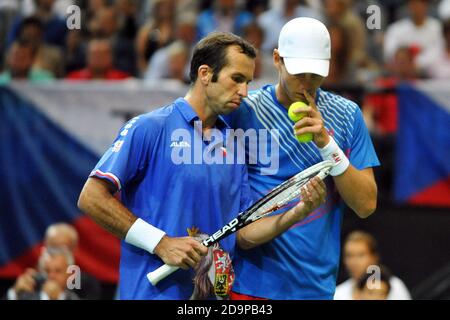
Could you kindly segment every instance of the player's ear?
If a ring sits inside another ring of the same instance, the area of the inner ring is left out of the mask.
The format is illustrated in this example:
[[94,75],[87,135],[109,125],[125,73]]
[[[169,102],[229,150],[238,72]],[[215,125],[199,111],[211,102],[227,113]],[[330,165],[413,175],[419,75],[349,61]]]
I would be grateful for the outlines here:
[[198,70],[198,77],[202,83],[204,85],[208,85],[211,80],[212,76],[212,69],[207,65],[201,65]]
[[276,68],[279,69],[279,68],[283,62],[282,63],[282,58],[279,53],[278,49],[274,49],[273,52],[273,62]]

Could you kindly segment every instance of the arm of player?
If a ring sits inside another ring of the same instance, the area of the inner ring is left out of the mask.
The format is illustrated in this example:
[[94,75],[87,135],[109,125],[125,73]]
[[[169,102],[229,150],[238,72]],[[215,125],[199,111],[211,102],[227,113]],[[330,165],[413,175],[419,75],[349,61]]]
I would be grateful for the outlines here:
[[[362,170],[358,170],[350,164],[346,170],[342,174],[333,177],[339,193],[347,205],[361,218],[366,218],[374,212],[376,208],[377,198],[377,188],[372,168],[367,168]],[[315,143],[319,148],[323,148],[330,142],[330,138],[325,129],[324,123],[320,113],[315,103],[314,98],[309,95],[305,90],[304,94],[308,101],[309,105],[308,109],[304,109],[309,115],[300,120],[295,125],[295,134],[299,135],[309,132],[313,133],[313,139]]]
[[315,176],[305,187],[301,189],[301,196],[302,200],[293,208],[281,214],[265,217],[250,224],[237,232],[237,244],[243,249],[250,249],[267,242],[278,236],[287,230],[293,225],[305,219],[308,215],[325,202],[326,196],[326,187],[323,181],[319,178]]
[[[78,202],[78,208],[91,217],[101,226],[116,236],[121,239],[126,239],[128,233],[130,229],[138,219],[135,215],[131,212],[117,199],[113,195],[115,191],[113,186],[108,182],[91,176],[86,182],[80,195]],[[207,253],[207,248],[191,237],[186,237],[174,238],[164,235],[154,249],[154,253],[158,255],[165,263],[185,269],[196,266],[204,255]]]

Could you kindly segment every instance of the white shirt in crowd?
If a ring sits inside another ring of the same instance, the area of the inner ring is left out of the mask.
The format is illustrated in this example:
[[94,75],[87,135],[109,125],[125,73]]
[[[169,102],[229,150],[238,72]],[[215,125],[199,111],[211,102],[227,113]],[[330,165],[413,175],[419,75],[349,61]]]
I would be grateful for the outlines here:
[[[387,298],[387,300],[411,300],[411,296],[405,284],[398,278],[393,275],[390,279],[390,284],[391,288]],[[353,300],[353,287],[356,285],[354,279],[349,279],[337,286],[335,291],[334,300]]]
[[430,17],[428,17],[422,26],[419,27],[414,24],[412,20],[408,18],[392,23],[387,29],[384,42],[384,57],[386,62],[392,61],[391,60],[398,49],[402,47],[409,47],[414,45],[421,49],[417,57],[416,62],[419,68],[423,68],[427,67],[429,63],[439,56],[444,49],[444,40],[441,22],[437,19]]

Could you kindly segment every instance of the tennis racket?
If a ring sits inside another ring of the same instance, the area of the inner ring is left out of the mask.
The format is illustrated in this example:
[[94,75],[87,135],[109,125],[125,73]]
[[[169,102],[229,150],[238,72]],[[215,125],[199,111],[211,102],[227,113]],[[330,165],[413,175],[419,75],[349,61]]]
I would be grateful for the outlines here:
[[[276,187],[246,210],[242,212],[236,217],[202,242],[204,246],[208,247],[221,240],[240,229],[253,222],[258,220],[266,215],[279,209],[300,196],[301,187],[305,186],[308,182],[316,176],[323,180],[329,173],[334,163],[330,160],[326,160],[310,167],[292,177]],[[179,269],[179,267],[165,264],[154,271],[147,274],[148,279],[152,285],[156,285],[160,281],[172,273]]]

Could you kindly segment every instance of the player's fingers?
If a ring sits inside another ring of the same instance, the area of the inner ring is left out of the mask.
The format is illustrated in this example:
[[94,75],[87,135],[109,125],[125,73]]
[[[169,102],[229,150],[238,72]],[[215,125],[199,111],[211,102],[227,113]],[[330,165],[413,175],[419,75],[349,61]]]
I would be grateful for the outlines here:
[[197,262],[189,256],[190,255],[186,253],[182,259],[181,263],[188,266],[188,268],[195,268],[195,267],[197,264]]
[[294,128],[296,129],[307,126],[318,125],[322,124],[322,119],[313,118],[308,116],[301,119],[294,124]]
[[305,127],[295,130],[295,135],[301,135],[307,133],[311,133],[315,134],[316,133],[320,133],[323,127],[322,125],[312,125],[314,126],[309,126]]
[[196,241],[196,242],[192,244],[193,249],[201,256],[205,256],[207,254],[208,250],[207,246],[206,248],[202,243]]
[[320,195],[326,195],[326,186],[323,180],[316,176],[313,180],[314,184],[313,185],[316,190],[317,190]]
[[193,250],[187,252],[188,255],[196,264],[199,263],[202,258],[202,257],[197,251],[193,249]]
[[310,95],[308,91],[304,89],[303,92],[304,95],[308,102],[308,105],[312,107],[313,109],[317,110],[317,108],[314,98]]

